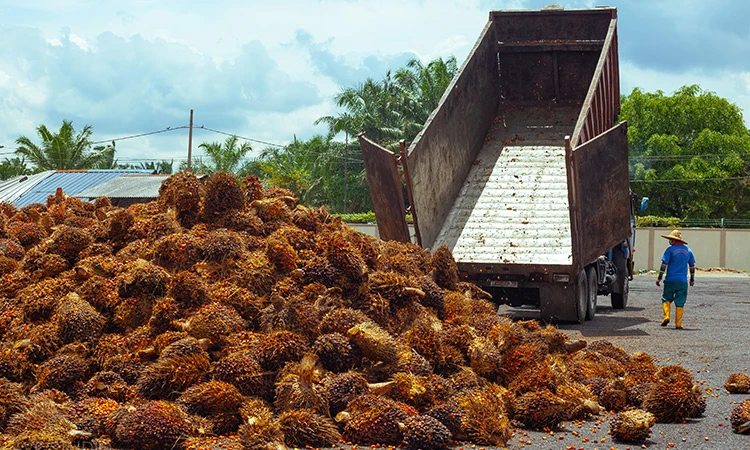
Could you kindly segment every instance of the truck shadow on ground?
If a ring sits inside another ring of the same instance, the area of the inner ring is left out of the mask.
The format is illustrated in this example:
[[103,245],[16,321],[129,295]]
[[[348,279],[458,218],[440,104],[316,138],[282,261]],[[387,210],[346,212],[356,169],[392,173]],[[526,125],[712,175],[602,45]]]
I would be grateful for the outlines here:
[[[623,310],[604,306],[598,306],[594,320],[582,323],[560,322],[553,321],[552,325],[563,331],[576,331],[585,337],[630,336],[646,336],[651,335],[642,325],[654,322],[644,317],[631,317],[632,313],[642,311],[646,308],[639,307],[628,307]],[[498,312],[515,320],[538,320],[542,326],[546,326],[547,322],[541,321],[538,310],[529,310],[522,308],[513,308],[501,305]]]

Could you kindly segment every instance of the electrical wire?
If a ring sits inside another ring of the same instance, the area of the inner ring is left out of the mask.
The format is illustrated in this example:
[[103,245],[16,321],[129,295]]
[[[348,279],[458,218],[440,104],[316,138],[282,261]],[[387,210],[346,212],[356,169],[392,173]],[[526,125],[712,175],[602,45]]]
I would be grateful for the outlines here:
[[250,138],[210,128],[201,125],[200,127],[193,127],[194,130],[199,129],[209,131],[215,133],[238,138],[246,141],[258,143],[274,147],[283,148],[286,146],[282,145],[273,143],[252,138]]

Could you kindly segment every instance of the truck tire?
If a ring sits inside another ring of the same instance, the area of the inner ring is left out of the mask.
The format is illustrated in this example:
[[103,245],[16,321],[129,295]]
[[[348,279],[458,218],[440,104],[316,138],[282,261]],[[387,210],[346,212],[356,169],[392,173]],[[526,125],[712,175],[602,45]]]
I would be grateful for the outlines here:
[[576,291],[575,295],[576,303],[576,319],[578,323],[582,323],[586,320],[588,305],[588,283],[585,269],[581,270],[576,280]]
[[627,306],[629,286],[629,274],[628,268],[629,262],[623,253],[616,250],[613,255],[613,262],[617,270],[617,279],[616,283],[618,283],[620,288],[619,293],[611,292],[611,303],[613,309],[623,309]]
[[629,277],[624,275],[623,280],[622,293],[611,293],[611,303],[613,309],[622,309],[626,308],[628,300],[629,282]]
[[595,316],[597,304],[598,286],[598,279],[596,271],[593,266],[589,266],[586,270],[587,282],[587,298],[588,300],[587,305],[586,320],[592,320]]

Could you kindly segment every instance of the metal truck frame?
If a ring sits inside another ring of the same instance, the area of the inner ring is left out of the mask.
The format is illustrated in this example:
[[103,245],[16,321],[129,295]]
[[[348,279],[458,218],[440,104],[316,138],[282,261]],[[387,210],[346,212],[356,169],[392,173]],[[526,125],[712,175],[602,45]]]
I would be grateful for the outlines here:
[[582,321],[594,318],[598,294],[610,294],[613,308],[625,308],[633,269],[634,225],[628,172],[626,123],[616,124],[620,106],[616,8],[607,7],[580,10],[492,11],[480,37],[419,134],[406,150],[403,143],[399,157],[361,135],[359,139],[380,236],[385,240],[412,241],[405,218],[403,185],[408,195],[417,244],[434,251],[443,244],[453,252],[462,280],[471,281],[491,293],[496,301],[539,309],[542,320]]

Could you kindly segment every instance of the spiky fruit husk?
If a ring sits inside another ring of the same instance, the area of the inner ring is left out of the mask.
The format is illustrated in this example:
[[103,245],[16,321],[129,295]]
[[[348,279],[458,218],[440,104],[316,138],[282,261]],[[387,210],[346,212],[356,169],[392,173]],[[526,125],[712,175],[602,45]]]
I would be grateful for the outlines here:
[[345,422],[342,435],[346,441],[361,444],[372,444],[399,445],[403,439],[403,433],[399,425],[409,417],[418,415],[418,411],[412,407],[388,398],[366,394],[355,398],[348,405],[346,411],[340,412],[336,417],[336,422]]
[[205,191],[201,182],[195,175],[189,172],[179,172],[166,179],[159,188],[159,194],[158,203],[164,208],[172,208],[176,211],[181,212],[188,212],[194,215],[199,214]]
[[283,273],[287,273],[297,268],[298,255],[297,252],[291,244],[287,241],[285,237],[274,234],[267,239],[266,253],[279,272]]
[[335,423],[329,418],[307,409],[299,409],[284,412],[280,415],[278,420],[282,431],[284,435],[284,440],[291,445],[302,447],[308,446],[317,447],[329,447],[341,441],[341,436]]
[[472,369],[478,374],[487,378],[492,381],[501,374],[501,369],[503,366],[503,354],[490,340],[484,337],[477,337],[471,343],[468,348],[468,355]]
[[604,356],[606,356],[616,360],[625,366],[630,363],[631,359],[630,355],[623,349],[606,340],[597,340],[587,344],[586,351],[594,351]]
[[403,243],[395,241],[379,242],[379,252],[381,256],[377,261],[376,269],[387,271],[391,271],[409,276],[420,276],[430,272],[430,264],[431,256],[429,252],[421,247],[411,242]]
[[398,358],[398,354],[396,342],[390,334],[375,323],[371,321],[367,321],[356,325],[347,331],[347,336],[355,343],[365,356],[376,361],[382,361],[386,364],[396,362]]
[[147,366],[139,376],[136,385],[140,394],[147,398],[153,399],[174,398],[187,388],[197,383],[203,378],[210,368],[209,357],[205,354],[195,354],[186,356],[161,357],[155,362]]
[[162,297],[166,292],[170,276],[168,272],[162,268],[154,264],[142,259],[138,259],[125,266],[121,272],[117,275],[116,279],[119,289],[118,294],[124,298],[145,296]]
[[639,409],[632,409],[634,410],[623,411],[614,416],[610,421],[610,433],[613,439],[623,442],[641,443],[646,441],[651,433],[651,428],[656,422],[654,415],[646,411]]
[[166,334],[158,336],[154,343],[157,347],[159,356],[162,359],[184,356],[197,355],[205,355],[204,342],[197,339],[191,336],[185,336],[181,334]]
[[110,371],[102,371],[97,373],[87,381],[83,391],[84,394],[91,397],[109,398],[119,402],[124,402],[128,397],[131,391],[129,386],[120,375]]
[[565,420],[582,420],[592,415],[600,414],[602,408],[597,397],[583,384],[575,382],[570,382],[557,386],[555,393],[567,403]]
[[[31,322],[40,322],[49,320],[59,301],[64,295],[72,290],[75,284],[72,280],[61,278],[45,280],[30,285],[19,291],[15,297],[18,303],[21,307],[26,321]],[[6,279],[2,280],[5,284]]]
[[699,401],[699,394],[694,391],[691,381],[679,378],[660,381],[654,384],[643,402],[643,408],[654,415],[659,423],[677,423],[689,417],[695,410],[697,401]]
[[534,429],[544,430],[546,429],[553,430],[557,429],[559,425],[566,417],[566,403],[563,399],[549,391],[538,391],[534,392],[528,392],[513,400],[513,418],[522,423],[527,427]]
[[248,175],[243,178],[240,181],[246,200],[247,205],[252,202],[263,198],[263,187],[259,179],[256,175]]
[[[66,417],[67,412],[64,406],[48,398],[41,397],[37,399],[30,399],[30,406],[10,417],[5,432],[17,436],[21,442],[28,443],[34,442],[29,435],[35,435],[49,440],[45,442],[57,442],[58,446],[53,446],[49,448],[65,448],[64,445],[72,443],[73,438],[78,432],[76,425]],[[23,448],[23,446],[13,446],[12,448]]]
[[263,370],[257,360],[251,353],[240,351],[228,355],[216,362],[212,368],[212,376],[214,380],[223,381],[235,385],[243,395],[255,396],[267,399],[273,398],[274,380],[273,373],[269,374]]
[[214,433],[221,435],[236,431],[241,422],[240,411],[244,397],[234,385],[218,381],[209,381],[189,387],[177,400],[177,403],[183,405],[189,414],[196,414],[208,418],[212,423]]
[[235,332],[241,331],[247,328],[247,323],[234,308],[217,302],[213,302],[202,306],[188,319],[187,330],[189,334],[198,339],[208,339],[214,343],[219,343],[228,335]]
[[239,428],[238,435],[245,449],[252,450],[287,449],[283,444],[284,435],[278,422],[274,418],[270,409],[264,401],[257,399],[252,399],[243,404],[240,411],[243,419],[243,423]]
[[56,321],[60,338],[65,343],[69,343],[75,341],[90,342],[98,340],[102,333],[106,322],[105,318],[85,300],[81,299],[78,294],[71,292],[62,300],[56,311]]
[[180,271],[175,274],[172,281],[172,285],[169,292],[169,296],[173,298],[182,306],[186,308],[192,308],[201,306],[208,301],[209,293],[209,288],[205,280],[194,272],[186,271]]
[[745,400],[732,410],[730,417],[730,422],[734,432],[740,434],[750,434],[750,399]]
[[4,239],[0,239],[0,253],[7,257],[18,261],[22,260],[25,252],[23,247],[16,241],[9,239],[2,238]]
[[206,220],[211,221],[216,220],[224,216],[231,211],[238,211],[243,209],[245,204],[245,196],[239,181],[233,174],[224,171],[220,171],[213,174],[205,184],[205,201],[203,211]]
[[750,376],[743,373],[735,373],[729,375],[724,385],[725,389],[730,393],[735,394],[746,394],[750,392]]
[[[642,408],[643,403],[645,399],[653,385],[653,382],[643,382],[633,386],[628,387],[628,404],[632,407],[638,408]],[[626,382],[627,384],[627,377]]]
[[625,367],[626,374],[625,377],[625,381],[628,386],[634,386],[646,382],[653,382],[658,380],[655,375],[658,370],[655,364],[652,356],[642,352],[637,352],[631,355],[631,360]]
[[505,446],[512,435],[512,429],[506,407],[507,390],[496,384],[492,383],[482,389],[464,391],[453,398],[461,412],[462,422],[462,427],[467,435],[477,444]]
[[193,428],[185,411],[177,405],[166,401],[149,401],[133,407],[116,420],[113,438],[118,444],[145,450],[155,450],[163,448],[181,447],[186,439],[193,434]]
[[433,276],[437,284],[444,289],[455,290],[458,282],[458,268],[456,262],[447,246],[442,245],[434,252],[430,265],[433,271]]
[[525,367],[533,367],[542,362],[546,356],[544,347],[538,342],[530,342],[525,344],[519,345],[512,348],[505,352],[501,372],[503,379],[508,384],[523,373]]
[[204,238],[202,243],[201,254],[204,260],[220,264],[228,264],[241,258],[246,249],[241,237],[238,233],[222,228],[209,232]]
[[70,354],[60,354],[49,359],[44,363],[39,366],[36,372],[36,382],[38,387],[42,389],[58,389],[62,391],[67,392],[74,388],[76,383],[84,378],[89,369],[89,362],[80,355],[72,353]]
[[119,403],[113,399],[94,397],[89,397],[76,402],[70,407],[68,415],[79,430],[89,433],[93,436],[100,436],[106,434],[107,431],[105,425],[110,415],[121,406]]
[[428,409],[452,396],[451,385],[446,379],[434,374],[424,375],[415,375],[411,373],[404,372],[400,372],[393,375],[389,383],[390,385],[386,391],[388,396],[394,399],[410,405],[421,411]]
[[428,415],[426,416],[420,416],[410,417],[406,419],[403,426],[404,430],[403,448],[411,450],[431,449],[440,450],[449,448],[452,442],[452,435],[449,429],[442,423],[435,418]]
[[11,382],[4,378],[0,378],[0,429],[5,429],[8,420],[12,415],[22,411],[30,405],[23,391],[22,385],[17,383]]
[[629,405],[628,398],[628,390],[622,379],[614,379],[609,382],[599,395],[599,402],[607,411],[621,411]]
[[201,249],[202,245],[201,239],[189,233],[178,232],[166,236],[154,242],[153,246],[154,256],[154,262],[160,266],[172,271],[179,271],[189,269],[201,259],[202,253]]
[[470,439],[463,426],[463,412],[455,401],[448,401],[427,410],[424,414],[435,418],[447,428],[455,440],[466,440]]
[[575,380],[580,381],[591,378],[610,378],[624,376],[625,372],[625,367],[618,361],[607,356],[602,355],[596,352],[586,351],[574,353],[567,363],[571,375]]
[[197,437],[186,439],[184,450],[245,450],[245,448],[242,444],[241,439],[237,436],[230,436],[226,437],[222,436],[214,436],[210,437]]
[[367,275],[368,269],[363,259],[356,248],[348,241],[343,233],[339,232],[332,232],[327,238],[324,244],[324,250],[327,258],[331,265],[341,270],[349,283],[359,283],[365,280]]
[[353,368],[357,362],[361,359],[362,353],[350,341],[347,337],[339,333],[330,333],[321,335],[313,343],[312,350],[318,357],[321,363],[325,369],[334,372],[344,372]]
[[658,380],[663,381],[667,381],[671,380],[680,379],[690,382],[694,379],[690,371],[679,365],[669,365],[659,368],[655,375]]
[[543,361],[535,363],[523,368],[507,385],[509,389],[517,394],[522,394],[526,392],[533,391],[549,390],[554,392],[557,386],[568,384],[571,380],[567,372],[567,369],[564,363],[564,357],[558,353],[553,354],[548,354]]
[[321,383],[322,384],[321,395],[325,397],[329,407],[329,411],[332,417],[345,409],[351,400],[370,391],[369,390],[367,379],[358,372],[352,371],[337,374],[331,373],[325,375]]
[[49,246],[49,251],[60,255],[70,261],[75,260],[78,256],[79,252],[89,246],[92,242],[92,238],[88,232],[84,229],[75,227],[64,226],[61,226],[50,236],[51,242]]
[[279,372],[279,380],[276,384],[274,406],[277,411],[289,411],[302,408],[310,409],[323,414],[328,414],[328,405],[324,394],[318,386],[322,370],[315,355],[306,355],[299,363],[291,363]]

